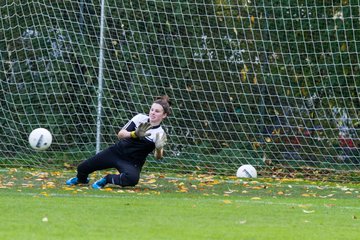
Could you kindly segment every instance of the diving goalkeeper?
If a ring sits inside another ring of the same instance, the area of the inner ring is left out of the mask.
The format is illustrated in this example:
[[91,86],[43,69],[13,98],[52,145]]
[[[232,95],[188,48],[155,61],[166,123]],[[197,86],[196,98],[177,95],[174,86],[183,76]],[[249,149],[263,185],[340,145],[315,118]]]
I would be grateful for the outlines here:
[[163,156],[163,148],[167,140],[165,132],[161,125],[162,121],[171,113],[171,104],[168,96],[160,96],[152,104],[148,115],[142,114],[138,114],[131,119],[117,134],[119,141],[115,144],[79,164],[77,168],[77,176],[66,181],[67,185],[87,184],[89,181],[88,175],[98,170],[113,168],[117,169],[120,174],[109,174],[92,184],[93,189],[98,189],[102,188],[107,184],[113,184],[123,186],[135,186],[138,182],[140,178],[140,173],[148,155],[154,151],[155,159],[161,159]]

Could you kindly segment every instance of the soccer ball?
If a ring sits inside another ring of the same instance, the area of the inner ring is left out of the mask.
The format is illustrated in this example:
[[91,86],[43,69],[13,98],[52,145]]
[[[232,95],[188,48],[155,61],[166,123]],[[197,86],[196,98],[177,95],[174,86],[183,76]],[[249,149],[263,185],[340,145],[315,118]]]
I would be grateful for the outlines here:
[[49,148],[52,142],[52,136],[50,132],[47,129],[43,128],[37,128],[32,131],[29,136],[29,143],[32,148],[36,150],[45,150]]
[[239,178],[256,178],[257,176],[257,172],[255,168],[252,165],[248,164],[247,165],[243,165],[239,167],[236,173],[236,176]]

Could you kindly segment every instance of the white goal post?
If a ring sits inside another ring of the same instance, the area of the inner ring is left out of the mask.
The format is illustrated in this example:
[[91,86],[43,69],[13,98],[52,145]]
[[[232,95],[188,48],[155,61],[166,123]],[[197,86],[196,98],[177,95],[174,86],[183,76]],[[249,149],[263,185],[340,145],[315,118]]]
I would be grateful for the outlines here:
[[[31,166],[52,167],[75,166],[81,161],[116,142],[116,134],[129,118],[139,112],[147,113],[154,96],[168,94],[173,102],[173,113],[164,123],[169,136],[165,159],[161,163],[149,158],[146,169],[152,171],[203,172],[217,174],[234,174],[241,164],[253,164],[262,176],[296,176],[309,173],[331,178],[331,173],[348,173],[349,179],[357,175],[360,162],[359,140],[360,86],[360,1],[280,0],[276,1],[232,0],[134,0],[130,1],[100,0],[61,1],[39,0],[19,1],[0,2],[0,166],[7,167]],[[27,141],[28,134],[37,127],[48,128],[53,134],[53,145],[45,152],[33,152]]]

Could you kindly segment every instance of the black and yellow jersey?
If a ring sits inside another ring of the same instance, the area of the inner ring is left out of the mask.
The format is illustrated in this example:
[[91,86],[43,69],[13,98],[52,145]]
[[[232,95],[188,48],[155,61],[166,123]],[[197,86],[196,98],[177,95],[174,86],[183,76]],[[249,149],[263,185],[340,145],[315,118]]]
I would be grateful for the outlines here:
[[[147,157],[155,148],[156,136],[158,132],[160,135],[164,134],[164,129],[160,125],[154,126],[146,132],[152,134],[148,136],[143,138],[127,138],[119,140],[111,149],[116,152],[122,159],[130,161],[138,165],[138,166],[142,166],[145,162]],[[142,123],[149,122],[149,116],[142,114],[138,114],[132,118],[122,129],[129,131],[135,131],[138,126]]]

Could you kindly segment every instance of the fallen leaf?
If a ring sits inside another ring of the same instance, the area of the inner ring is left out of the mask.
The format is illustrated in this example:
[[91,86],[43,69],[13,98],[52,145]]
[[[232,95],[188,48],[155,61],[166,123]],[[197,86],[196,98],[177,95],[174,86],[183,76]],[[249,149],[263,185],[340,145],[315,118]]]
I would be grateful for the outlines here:
[[326,207],[330,208],[331,207],[335,207],[337,205],[333,204],[325,204]]
[[241,220],[237,222],[240,224],[244,224],[248,221],[244,220]]
[[307,214],[310,214],[316,212],[313,210],[307,210],[303,209],[303,212]]

